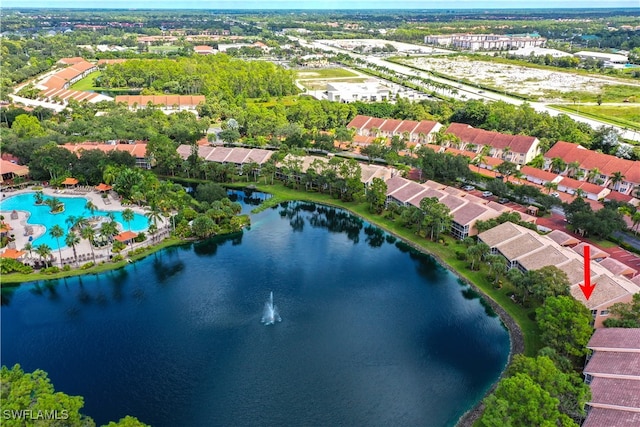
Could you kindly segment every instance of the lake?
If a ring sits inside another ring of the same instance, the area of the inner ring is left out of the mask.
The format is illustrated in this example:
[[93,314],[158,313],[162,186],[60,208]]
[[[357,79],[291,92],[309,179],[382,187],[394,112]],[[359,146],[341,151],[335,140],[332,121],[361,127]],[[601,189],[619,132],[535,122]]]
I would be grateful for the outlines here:
[[[375,426],[450,426],[479,401],[505,368],[509,351],[509,336],[504,326],[473,291],[430,257],[416,252],[393,237],[342,210],[309,203],[290,202],[252,216],[252,227],[244,233],[164,250],[122,269],[96,276],[27,284],[2,292],[2,364],[20,363],[25,371],[46,370],[57,390],[86,398],[83,411],[100,425],[130,414],[154,426],[360,425]],[[260,322],[270,291],[283,321],[267,326]]]

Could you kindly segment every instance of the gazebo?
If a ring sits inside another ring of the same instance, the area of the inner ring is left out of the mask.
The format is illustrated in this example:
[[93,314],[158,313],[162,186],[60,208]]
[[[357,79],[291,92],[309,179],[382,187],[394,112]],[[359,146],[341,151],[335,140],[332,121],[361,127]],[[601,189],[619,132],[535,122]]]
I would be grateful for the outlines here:
[[61,184],[68,188],[71,187],[73,187],[77,185],[79,181],[76,179],[71,177],[67,177]]
[[138,236],[138,234],[131,231],[125,231],[119,234],[115,236],[114,235],[114,239],[124,243],[127,244],[131,243],[132,240]]
[[112,186],[108,185],[104,183],[101,183],[95,187],[95,191],[96,190],[102,193],[103,192],[108,191],[112,189]]
[[18,260],[20,258],[26,253],[25,251],[17,250],[13,248],[7,248],[1,255],[0,253],[0,258],[7,258],[14,259]]

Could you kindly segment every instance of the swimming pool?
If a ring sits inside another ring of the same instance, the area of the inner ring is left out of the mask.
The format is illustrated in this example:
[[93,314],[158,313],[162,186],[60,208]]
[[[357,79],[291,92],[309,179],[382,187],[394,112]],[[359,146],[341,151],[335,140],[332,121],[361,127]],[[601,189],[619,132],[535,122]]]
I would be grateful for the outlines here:
[[[27,223],[33,225],[43,225],[46,229],[45,233],[41,236],[33,240],[32,244],[34,247],[42,244],[46,244],[54,250],[58,250],[58,245],[55,239],[48,234],[48,230],[56,224],[60,226],[66,231],[69,228],[65,221],[69,216],[82,216],[86,218],[93,216],[106,216],[109,211],[101,210],[95,210],[93,214],[85,207],[88,199],[81,197],[57,197],[64,203],[65,208],[64,212],[57,214],[51,214],[49,206],[43,205],[35,205],[34,193],[23,193],[23,194],[12,196],[5,199],[0,203],[0,210],[5,211],[19,210],[31,212]],[[115,219],[120,225],[123,230],[128,230],[130,226],[132,231],[136,232],[145,231],[148,227],[148,219],[144,216],[136,213],[133,220],[129,223],[124,222],[120,211],[112,211],[115,215]],[[60,237],[60,248],[67,247],[64,243],[64,237]],[[24,230],[18,229],[15,233],[22,233]],[[52,197],[45,196],[45,200]],[[9,216],[4,212],[5,217]]]

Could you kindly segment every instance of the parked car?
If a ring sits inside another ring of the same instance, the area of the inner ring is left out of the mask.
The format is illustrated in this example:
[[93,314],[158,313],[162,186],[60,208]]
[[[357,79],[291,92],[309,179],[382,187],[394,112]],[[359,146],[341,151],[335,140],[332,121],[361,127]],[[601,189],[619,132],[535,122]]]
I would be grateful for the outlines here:
[[467,191],[471,191],[475,189],[475,187],[471,185],[466,185],[462,187],[462,190]]
[[483,191],[482,194],[483,197],[489,197],[493,195],[493,193],[489,191]]
[[553,197],[559,198],[560,196],[558,192],[555,192],[551,194]]
[[498,201],[498,203],[503,204],[509,203],[510,201],[509,199],[505,198],[500,198]]

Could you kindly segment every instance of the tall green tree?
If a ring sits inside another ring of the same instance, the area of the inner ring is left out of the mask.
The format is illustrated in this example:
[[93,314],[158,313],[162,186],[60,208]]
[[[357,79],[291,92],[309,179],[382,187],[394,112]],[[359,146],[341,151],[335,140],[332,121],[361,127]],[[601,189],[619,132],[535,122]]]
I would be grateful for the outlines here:
[[57,243],[59,254],[59,262],[61,267],[62,267],[62,263],[61,248],[60,241],[59,239],[65,235],[65,234],[64,230],[60,226],[56,224],[50,229],[49,234],[51,237],[55,238]]
[[367,188],[366,193],[366,199],[368,202],[370,211],[376,213],[381,213],[384,209],[386,198],[387,186],[385,182],[380,178],[375,177],[372,181],[371,185]]
[[587,354],[586,346],[593,332],[591,324],[592,318],[590,311],[580,302],[570,296],[547,297],[543,306],[536,309],[536,318],[541,334],[540,338],[543,344],[556,350],[560,355],[570,358],[578,364],[581,357]]
[[640,293],[634,294],[631,302],[627,303],[616,303],[609,308],[610,313],[610,317],[604,321],[604,326],[609,327],[636,328],[640,328]]

